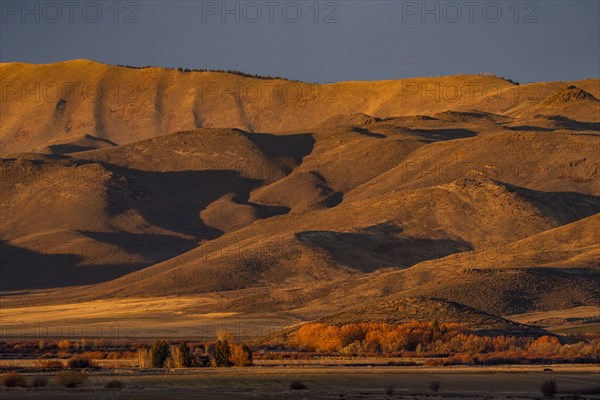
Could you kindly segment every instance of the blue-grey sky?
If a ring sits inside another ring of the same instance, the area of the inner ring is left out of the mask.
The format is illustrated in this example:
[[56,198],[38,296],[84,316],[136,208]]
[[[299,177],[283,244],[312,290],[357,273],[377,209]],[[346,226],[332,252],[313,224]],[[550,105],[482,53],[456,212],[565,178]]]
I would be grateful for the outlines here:
[[19,61],[42,63],[84,58],[111,64],[147,65],[215,69],[232,69],[263,75],[275,75],[312,82],[389,79],[419,76],[433,76],[485,72],[495,73],[521,82],[598,78],[600,69],[600,0],[508,1],[331,1],[300,0],[294,1],[261,0],[255,1],[142,1],[88,0],[26,1],[1,0],[0,57],[1,62]]

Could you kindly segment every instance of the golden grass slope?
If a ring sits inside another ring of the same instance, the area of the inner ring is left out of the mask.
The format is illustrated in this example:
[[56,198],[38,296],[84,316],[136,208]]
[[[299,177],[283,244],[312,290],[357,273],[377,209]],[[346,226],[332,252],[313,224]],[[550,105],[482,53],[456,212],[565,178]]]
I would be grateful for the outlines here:
[[417,150],[395,167],[348,193],[346,199],[374,198],[398,189],[412,189],[447,184],[462,177],[489,178],[525,188],[549,192],[566,192],[570,191],[598,196],[600,192],[599,180],[600,164],[597,155],[600,151],[600,136],[592,132],[588,134],[583,132],[558,130],[548,132],[516,131],[510,129],[490,134],[451,141],[433,143]]
[[[9,172],[4,175],[8,218],[2,227],[10,246],[32,250],[26,239],[33,237],[42,244],[61,236],[54,234],[45,238],[42,233],[61,225],[64,244],[79,241],[82,234],[103,245],[110,245],[143,265],[181,255],[169,261],[103,286],[113,293],[133,295],[193,293],[253,287],[259,285],[314,281],[389,268],[406,268],[423,261],[469,250],[504,245],[599,212],[597,196],[561,191],[570,187],[580,192],[593,192],[598,179],[593,154],[597,141],[592,135],[519,133],[501,128],[505,118],[483,113],[445,113],[434,118],[412,117],[379,120],[362,115],[336,118],[335,122],[343,125],[316,128],[312,133],[271,135],[250,133],[235,129],[201,129],[162,136],[127,145],[77,153],[67,159],[28,155],[4,160]],[[76,186],[57,185],[49,171],[64,164],[96,167],[105,173],[88,177],[72,172]],[[171,252],[155,255],[141,244],[166,239],[180,241]],[[519,170],[505,177],[497,171],[511,171],[511,155],[521,152],[530,176]],[[25,184],[10,177],[20,177],[39,158],[35,182]],[[563,163],[562,171],[584,175],[579,181],[556,173],[555,159]],[[525,143],[540,147],[542,153],[531,156],[523,148]],[[402,168],[416,163],[418,159],[423,170],[404,174]],[[441,172],[427,169],[432,161],[451,167]],[[540,179],[535,171],[549,171],[558,181]],[[89,263],[85,258],[62,263],[62,268]],[[496,174],[495,178],[515,181],[523,187],[488,178],[485,174]],[[54,191],[73,192],[65,203]],[[15,278],[12,282],[14,288],[28,284]],[[89,211],[85,216],[73,211],[84,207]],[[203,241],[200,247],[186,254],[181,254]],[[70,284],[89,282],[72,278]],[[507,153],[494,152],[497,147],[507,149]],[[52,219],[44,216],[52,208]],[[58,199],[53,206],[44,203]],[[60,284],[47,278],[47,284]],[[527,189],[540,186],[542,190]]]
[[598,253],[600,213],[587,218],[505,245],[478,251],[473,251],[455,254],[443,258],[423,262],[403,271],[393,271],[358,284],[348,283],[361,293],[384,288],[386,293],[401,293],[406,296],[431,296],[461,303],[495,315],[506,315],[534,310],[566,309],[583,305],[597,305],[600,292]]
[[[256,313],[293,312],[300,319],[317,318],[364,303],[373,304],[374,318],[389,318],[389,313],[423,295],[430,300],[415,303],[413,309],[436,310],[454,316],[468,309],[497,316],[598,304],[599,288],[600,147],[597,80],[516,85],[493,76],[462,76],[321,85],[244,77],[227,73],[121,68],[80,60],[49,65],[1,64],[0,70],[5,89],[2,104],[0,178],[1,190],[2,290],[48,290],[41,294],[12,296],[9,302],[35,304],[129,297],[218,296],[221,300],[205,312]],[[46,99],[40,90],[69,82],[95,83],[98,96]],[[39,96],[21,93],[22,84],[40,88]],[[301,94],[292,99],[276,92],[293,88]],[[451,96],[451,90],[471,88],[474,93]],[[252,99],[239,88],[265,94]],[[352,309],[343,318],[365,314]],[[494,86],[499,93],[477,89]]]
[[440,323],[456,323],[463,324],[476,331],[489,334],[505,334],[519,336],[523,336],[539,334],[544,331],[538,329],[534,329],[482,311],[461,304],[446,300],[426,297],[406,297],[394,295],[381,300],[355,306],[347,310],[323,318],[318,321],[330,325],[341,326],[347,324],[370,322],[379,323],[387,323],[393,325],[399,325],[413,321],[427,322],[436,321]]
[[[133,69],[102,64],[86,60],[75,60],[51,64],[4,63],[0,65],[0,77],[3,87],[2,109],[3,123],[0,132],[3,153],[21,152],[39,148],[57,137],[88,134],[122,144],[129,143],[164,134],[204,127],[236,128],[256,132],[278,132],[311,128],[336,115],[362,113],[381,118],[402,115],[433,114],[450,109],[483,109],[489,112],[504,112],[530,100],[531,92],[522,90],[517,96],[512,91],[520,88],[498,77],[478,75],[465,75],[431,78],[415,78],[392,81],[360,82],[345,82],[326,84],[310,84],[281,80],[266,80],[219,72],[187,72],[157,68]],[[532,84],[534,96],[547,95],[557,86]],[[599,92],[590,88],[596,81],[586,82],[581,85],[593,94]]]

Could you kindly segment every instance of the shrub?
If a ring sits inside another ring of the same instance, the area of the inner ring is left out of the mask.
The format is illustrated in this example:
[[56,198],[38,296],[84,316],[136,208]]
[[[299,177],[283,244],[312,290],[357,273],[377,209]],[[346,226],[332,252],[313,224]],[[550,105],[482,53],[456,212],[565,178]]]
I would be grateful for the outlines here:
[[117,360],[122,358],[122,353],[113,351],[107,354],[106,355],[106,359]]
[[292,390],[302,390],[307,389],[307,386],[301,382],[299,381],[292,381],[290,384],[289,388]]
[[123,353],[122,358],[125,359],[133,359],[137,357],[137,352],[127,351]]
[[432,381],[430,384],[430,389],[433,393],[434,392],[438,393],[441,387],[441,382],[437,381]]
[[152,363],[152,355],[150,349],[140,348],[137,352],[137,353],[136,357],[138,361],[139,367],[143,369],[151,367]]
[[86,381],[87,377],[85,374],[79,371],[59,371],[55,376],[56,381],[61,385],[65,387],[70,388],[76,387],[80,385]]
[[68,340],[62,340],[58,342],[57,345],[59,349],[63,349],[64,350],[69,348],[70,346],[70,341]]
[[395,389],[393,385],[389,385],[391,386],[386,387],[385,392],[386,395],[391,396],[394,394],[394,389]]
[[48,378],[45,376],[35,376],[32,380],[32,386],[35,387],[44,387],[46,386],[48,382]]
[[122,382],[118,380],[114,379],[107,381],[104,387],[106,388],[113,389],[120,389],[124,386]]
[[554,396],[557,392],[557,388],[556,381],[554,380],[548,380],[543,382],[540,389],[543,396],[546,397],[554,397]]
[[222,339],[224,340],[218,339],[215,345],[215,363],[217,367],[228,367],[232,365],[230,359],[231,355],[231,351],[229,343],[227,339]]
[[63,363],[59,360],[38,360],[37,363],[38,364],[40,368],[50,370],[59,370],[64,368]]
[[158,340],[153,343],[151,350],[152,355],[151,364],[153,368],[160,368],[164,367],[166,361],[169,356],[169,345],[163,340]]
[[178,346],[172,346],[171,351],[172,365],[176,368],[188,368],[192,366],[192,357],[190,353],[190,348],[185,342],[181,342]]
[[8,372],[10,373],[3,374],[1,378],[2,385],[6,386],[7,387],[13,387],[22,386],[23,384],[23,380],[21,375],[15,372]]
[[175,362],[173,356],[171,355],[166,359],[164,365],[163,363],[163,368],[165,368],[170,369],[175,368]]
[[91,368],[95,366],[93,362],[89,359],[84,357],[73,357],[67,361],[67,367],[71,369],[76,369]]
[[245,345],[237,345],[235,344],[231,346],[231,351],[230,360],[233,365],[237,367],[244,367],[253,365],[252,358],[252,353],[248,346],[244,344]]
[[559,352],[561,346],[559,340],[555,337],[546,335],[539,338],[529,345],[528,351],[538,354],[545,355],[551,355],[555,354]]

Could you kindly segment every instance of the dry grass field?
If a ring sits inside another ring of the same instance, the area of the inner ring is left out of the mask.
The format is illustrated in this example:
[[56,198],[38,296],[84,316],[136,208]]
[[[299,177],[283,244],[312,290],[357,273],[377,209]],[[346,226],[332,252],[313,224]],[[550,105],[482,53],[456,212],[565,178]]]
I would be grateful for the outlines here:
[[79,340],[86,337],[99,337],[131,340],[160,337],[175,338],[193,338],[212,341],[218,329],[226,329],[239,336],[253,337],[260,336],[304,320],[293,314],[280,313],[245,314],[236,312],[211,312],[222,299],[218,296],[207,296],[203,295],[156,298],[132,298],[112,300],[101,300],[55,305],[20,307],[14,308],[3,306],[1,312],[3,327],[3,336],[7,338],[13,336],[19,338],[33,337],[68,338]]

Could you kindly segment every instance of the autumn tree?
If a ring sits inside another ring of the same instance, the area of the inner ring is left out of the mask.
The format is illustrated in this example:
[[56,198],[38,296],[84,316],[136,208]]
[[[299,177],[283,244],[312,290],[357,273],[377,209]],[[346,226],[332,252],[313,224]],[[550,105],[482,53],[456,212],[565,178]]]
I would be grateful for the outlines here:
[[250,349],[247,345],[243,344],[243,345],[232,344],[230,347],[230,361],[234,366],[239,367],[244,367],[252,365],[252,353]]
[[560,350],[560,342],[556,337],[552,336],[545,335],[540,337],[528,346],[528,350],[534,353],[544,355],[552,355],[558,353]]
[[171,348],[172,365],[176,368],[188,368],[192,366],[192,359],[189,346],[185,342],[181,342],[180,344]]
[[228,339],[218,339],[215,345],[215,354],[214,359],[216,367],[228,367],[232,365],[230,360],[231,356],[231,349]]
[[169,356],[169,346],[166,341],[162,340],[158,340],[153,343],[151,350],[152,356],[152,368],[162,368],[165,364],[166,361]]

